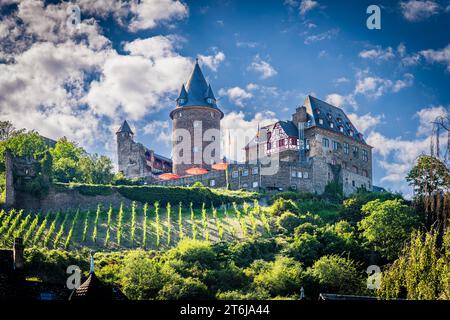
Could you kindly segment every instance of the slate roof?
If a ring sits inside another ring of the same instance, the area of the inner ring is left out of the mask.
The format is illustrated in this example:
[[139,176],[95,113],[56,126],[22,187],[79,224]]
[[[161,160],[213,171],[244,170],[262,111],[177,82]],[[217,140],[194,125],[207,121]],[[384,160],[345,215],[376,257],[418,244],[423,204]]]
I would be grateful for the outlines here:
[[133,134],[134,134],[129,125],[127,121],[125,119],[121,126],[116,133],[127,132]]
[[[220,111],[220,110],[217,106],[215,97],[211,87],[207,82],[202,72],[197,60],[195,64],[194,68],[186,84],[187,85],[182,85],[179,96],[177,99],[177,108],[184,107],[188,107],[199,106],[213,108]],[[212,103],[207,102],[207,98],[212,99]]]
[[[306,107],[308,115],[308,120],[311,120],[310,126],[315,126],[342,134],[362,143],[366,144],[362,134],[356,129],[342,109],[325,102],[312,96],[308,95],[303,104]],[[340,131],[340,126],[343,126],[343,132]],[[319,119],[323,119],[323,124],[320,123]],[[350,135],[350,131],[353,131],[353,136]],[[333,127],[331,127],[331,123],[333,123]]]
[[85,282],[82,284],[75,290],[71,293],[69,300],[125,300],[126,298],[123,293],[119,290],[103,283],[102,281],[98,279],[94,272],[91,272]]

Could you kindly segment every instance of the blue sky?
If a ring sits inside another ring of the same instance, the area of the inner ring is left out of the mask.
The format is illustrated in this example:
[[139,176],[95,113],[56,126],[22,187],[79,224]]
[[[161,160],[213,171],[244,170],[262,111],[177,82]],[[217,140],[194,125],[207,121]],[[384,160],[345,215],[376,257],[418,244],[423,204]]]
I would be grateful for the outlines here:
[[[416,157],[429,149],[430,122],[435,116],[448,114],[450,102],[450,1],[327,1],[323,0],[257,1],[192,1],[156,0],[121,2],[117,0],[73,1],[81,10],[80,29],[71,29],[67,24],[67,2],[27,0],[5,0],[0,8],[0,119],[10,119],[18,126],[37,130],[53,138],[65,135],[77,141],[89,151],[115,156],[114,131],[123,119],[127,118],[136,132],[136,139],[161,154],[170,156],[170,125],[168,117],[182,82],[186,81],[194,60],[198,56],[205,75],[210,82],[225,114],[222,127],[256,129],[258,123],[268,123],[277,119],[290,119],[292,113],[308,93],[343,107],[374,149],[374,184],[411,194],[403,178]],[[371,3],[381,7],[381,30],[369,30],[366,26],[366,9]]]

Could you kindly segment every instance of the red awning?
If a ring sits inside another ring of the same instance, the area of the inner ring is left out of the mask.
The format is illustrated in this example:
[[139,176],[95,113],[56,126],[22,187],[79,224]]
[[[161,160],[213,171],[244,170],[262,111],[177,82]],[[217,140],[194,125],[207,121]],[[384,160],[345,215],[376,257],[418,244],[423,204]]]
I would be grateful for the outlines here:
[[218,170],[226,170],[228,165],[227,163],[215,163],[217,164],[213,164],[212,167],[213,169]]
[[190,174],[191,175],[200,175],[208,173],[208,170],[203,168],[197,168],[193,167],[195,168],[191,168],[187,170],[186,169],[186,173]]
[[172,173],[165,173],[160,175],[159,174],[159,179],[164,180],[172,180],[179,179],[180,177],[179,175]]

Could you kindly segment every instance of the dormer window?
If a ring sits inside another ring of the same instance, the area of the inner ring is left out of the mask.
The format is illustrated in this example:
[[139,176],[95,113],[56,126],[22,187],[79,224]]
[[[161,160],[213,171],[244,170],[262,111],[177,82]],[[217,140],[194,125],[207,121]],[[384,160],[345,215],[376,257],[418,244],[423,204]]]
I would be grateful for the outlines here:
[[344,128],[341,126],[339,126],[339,130],[342,134],[344,132]]
[[214,104],[214,99],[210,98],[207,98],[207,103],[212,104]]
[[318,108],[316,112],[318,113],[316,114],[321,114],[321,110],[319,109]]
[[354,133],[353,130],[350,129],[349,131],[349,135],[353,137]]
[[330,128],[334,128],[334,123],[330,122],[330,124],[329,122]]
[[323,119],[319,119],[319,124],[322,125],[323,125]]
[[184,98],[180,98],[179,100],[178,98],[178,104],[180,105],[184,104],[186,100]]

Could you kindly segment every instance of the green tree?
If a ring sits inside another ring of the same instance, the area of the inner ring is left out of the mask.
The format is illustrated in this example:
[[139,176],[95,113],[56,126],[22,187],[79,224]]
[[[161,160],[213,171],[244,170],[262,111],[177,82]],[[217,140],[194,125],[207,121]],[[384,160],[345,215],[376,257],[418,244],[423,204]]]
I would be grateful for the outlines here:
[[320,292],[342,294],[349,294],[356,295],[364,293],[365,286],[363,275],[358,269],[354,261],[337,255],[328,255],[322,257],[313,264],[306,272],[306,285],[305,290],[308,294],[308,298],[316,299]]
[[417,196],[426,196],[438,192],[450,192],[450,172],[446,165],[440,159],[426,155],[421,155],[418,159],[416,164],[407,175],[406,179],[413,188]]
[[450,229],[447,229],[443,236],[443,240],[441,245],[438,244],[438,233],[434,230],[425,233],[419,231],[412,234],[409,243],[403,250],[402,255],[383,271],[382,276],[381,286],[378,292],[379,296],[386,299],[399,298],[426,300],[442,299],[446,300],[450,299]]
[[53,167],[54,177],[56,181],[63,182],[81,181],[82,175],[79,165],[80,158],[87,153],[74,142],[70,141],[65,137],[62,137],[56,144],[54,148],[50,149],[51,154],[53,158]]
[[358,223],[358,228],[362,231],[362,235],[375,250],[388,259],[393,259],[398,256],[402,247],[412,231],[416,228],[420,226],[420,219],[416,212],[408,206],[400,199],[382,201],[375,200],[363,205],[362,210],[365,214],[365,218]]
[[43,139],[38,133],[34,131],[28,132],[23,132],[13,135],[5,141],[0,141],[0,171],[5,171],[5,156],[4,154],[6,150],[9,150],[13,156],[20,157],[27,157],[36,159],[40,159],[48,149],[48,148]]

